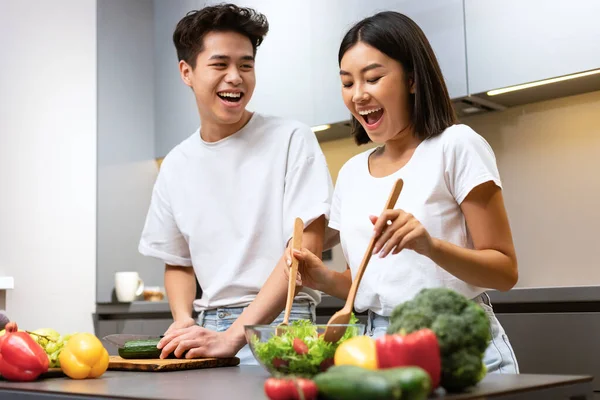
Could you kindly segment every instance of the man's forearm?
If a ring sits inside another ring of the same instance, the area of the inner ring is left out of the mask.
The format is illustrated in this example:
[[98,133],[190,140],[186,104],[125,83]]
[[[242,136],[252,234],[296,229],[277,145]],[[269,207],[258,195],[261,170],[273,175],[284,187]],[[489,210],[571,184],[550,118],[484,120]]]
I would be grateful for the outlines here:
[[[267,280],[254,300],[244,311],[231,327],[230,330],[240,349],[246,343],[244,335],[244,325],[259,324],[267,324],[272,322],[285,308],[287,293],[288,281],[284,271],[285,265],[285,258],[283,255],[279,260],[277,265]],[[305,230],[303,236],[302,245],[320,257],[321,257],[323,245],[323,238],[325,227],[325,218],[322,216],[311,223]]]
[[166,265],[164,280],[169,304],[173,318],[176,321],[192,317],[193,302],[196,296],[196,282],[194,269],[190,267],[182,267]]

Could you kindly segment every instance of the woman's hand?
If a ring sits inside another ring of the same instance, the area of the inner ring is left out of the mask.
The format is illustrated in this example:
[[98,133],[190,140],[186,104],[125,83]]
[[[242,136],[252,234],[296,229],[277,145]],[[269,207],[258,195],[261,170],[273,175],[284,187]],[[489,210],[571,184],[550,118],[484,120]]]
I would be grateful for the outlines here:
[[380,253],[380,257],[383,258],[390,254],[397,254],[404,249],[411,249],[418,253],[426,256],[430,256],[433,247],[433,243],[432,239],[427,231],[420,222],[414,216],[399,209],[384,211],[379,217],[373,216],[369,217],[374,226],[374,233],[376,237],[381,234],[377,240],[374,247],[373,254]]
[[322,290],[328,281],[330,272],[328,268],[323,264],[322,260],[306,248],[302,248],[301,250],[292,250],[290,246],[285,251],[286,266],[285,270],[286,278],[289,279],[289,275],[292,262],[292,254],[299,261],[298,272],[296,280],[296,286],[305,286],[317,290]]

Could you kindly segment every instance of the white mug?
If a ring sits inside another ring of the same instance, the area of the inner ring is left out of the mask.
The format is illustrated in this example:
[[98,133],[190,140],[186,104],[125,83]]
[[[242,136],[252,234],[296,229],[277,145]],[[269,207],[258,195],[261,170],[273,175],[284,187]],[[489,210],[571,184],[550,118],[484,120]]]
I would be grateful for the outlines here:
[[119,302],[132,302],[144,292],[144,283],[139,276],[138,272],[117,272],[115,275],[115,290],[117,298]]

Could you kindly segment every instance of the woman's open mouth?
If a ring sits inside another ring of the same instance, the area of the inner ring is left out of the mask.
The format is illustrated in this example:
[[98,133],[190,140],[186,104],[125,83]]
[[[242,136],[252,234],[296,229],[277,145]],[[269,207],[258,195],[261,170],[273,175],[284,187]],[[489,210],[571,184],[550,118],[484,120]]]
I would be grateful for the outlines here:
[[223,91],[225,92],[218,92],[217,95],[224,103],[234,106],[237,105],[244,96],[244,93],[240,92],[227,92]]
[[360,116],[361,115],[369,129],[374,129],[378,127],[381,122],[383,118],[384,110],[383,108],[375,108],[369,110],[359,111]]

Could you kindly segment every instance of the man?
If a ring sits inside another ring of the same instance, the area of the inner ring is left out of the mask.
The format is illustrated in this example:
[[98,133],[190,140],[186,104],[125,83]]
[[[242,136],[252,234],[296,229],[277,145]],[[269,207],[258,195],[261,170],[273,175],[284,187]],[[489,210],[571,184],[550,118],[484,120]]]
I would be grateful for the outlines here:
[[[299,216],[305,223],[303,246],[318,254],[322,253],[323,239],[332,191],[332,183],[324,156],[312,131],[306,126],[294,121],[264,115],[246,110],[255,86],[254,68],[256,52],[268,30],[266,17],[250,9],[227,4],[188,13],[177,25],[173,37],[178,56],[181,79],[194,91],[201,124],[200,129],[178,145],[165,157],[153,191],[152,199],[139,247],[142,254],[159,258],[166,263],[165,286],[174,321],[159,344],[164,358],[171,353],[188,358],[239,356],[242,364],[256,363],[246,344],[243,325],[278,323],[285,305],[287,290],[283,253],[292,235],[294,219]],[[314,319],[314,307],[320,300],[320,294],[303,288],[296,297],[291,319]],[[202,297],[196,300],[196,276],[202,289]],[[200,313],[197,321],[192,317],[193,309]]]

